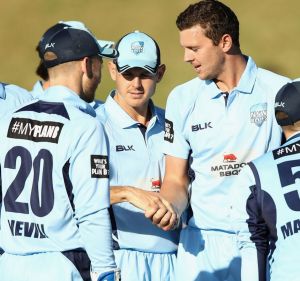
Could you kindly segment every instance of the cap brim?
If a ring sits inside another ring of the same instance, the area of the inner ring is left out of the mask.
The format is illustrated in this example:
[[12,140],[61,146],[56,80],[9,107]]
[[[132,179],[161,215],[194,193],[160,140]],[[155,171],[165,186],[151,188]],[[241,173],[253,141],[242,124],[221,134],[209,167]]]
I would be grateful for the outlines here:
[[122,61],[121,63],[117,62],[118,64],[118,70],[121,74],[122,73],[132,68],[142,68],[149,72],[149,73],[156,74],[157,69],[154,69],[156,68],[149,65],[153,65],[153,62],[151,62],[139,60],[133,61],[135,60],[131,60],[129,61]]
[[119,55],[118,51],[116,49],[110,48],[101,48],[100,51],[99,55],[102,57],[107,58],[114,59],[118,57]]
[[99,46],[100,51],[99,55],[106,58],[110,58],[112,59],[117,58],[119,54],[117,50],[114,48],[113,47],[114,43],[113,41],[99,40],[97,38],[97,42]]
[[113,48],[113,45],[116,43],[112,41],[102,40],[97,39],[98,44],[103,48]]

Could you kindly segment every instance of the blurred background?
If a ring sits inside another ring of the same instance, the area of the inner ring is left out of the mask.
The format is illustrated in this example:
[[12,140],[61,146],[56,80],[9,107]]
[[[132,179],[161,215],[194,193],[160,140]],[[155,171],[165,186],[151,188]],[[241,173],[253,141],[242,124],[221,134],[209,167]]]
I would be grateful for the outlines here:
[[[147,33],[156,39],[160,46],[162,55],[162,61],[168,66],[165,76],[158,86],[154,100],[160,107],[165,107],[166,98],[173,87],[196,76],[190,65],[183,62],[183,52],[179,44],[178,33],[175,23],[178,14],[195,1],[179,0],[57,0],[1,0],[0,35],[1,40],[0,49],[0,81],[19,85],[30,90],[38,78],[34,73],[39,60],[35,48],[44,31],[60,20],[78,20],[84,22],[99,39],[116,41],[124,34],[135,30],[139,30]],[[258,65],[294,79],[300,77],[300,0],[253,0],[249,1],[237,0],[224,0],[223,2],[231,7],[238,16],[240,23],[240,40],[243,53],[252,56]],[[102,82],[98,88],[96,97],[104,101],[108,93],[115,85],[110,79],[105,60]]]

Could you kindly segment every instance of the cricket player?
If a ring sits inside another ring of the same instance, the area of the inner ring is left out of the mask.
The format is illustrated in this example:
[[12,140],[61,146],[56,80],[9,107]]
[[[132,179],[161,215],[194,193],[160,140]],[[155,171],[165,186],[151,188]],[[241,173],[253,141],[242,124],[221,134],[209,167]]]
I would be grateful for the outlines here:
[[1,281],[70,280],[91,280],[96,281],[119,280],[119,271],[116,267],[112,248],[111,227],[108,210],[109,204],[109,189],[108,180],[109,170],[107,145],[102,127],[96,118],[95,112],[88,103],[94,99],[95,91],[100,81],[101,75],[102,57],[115,58],[118,52],[102,49],[93,35],[85,30],[69,27],[61,30],[49,37],[44,50],[43,61],[49,72],[50,86],[40,98],[22,107],[4,120],[0,121],[1,150],[0,157],[2,184],[1,231],[4,253],[0,259]]
[[[34,85],[32,90],[30,91],[34,98],[39,98],[49,86],[49,78],[48,71],[43,62],[43,51],[45,48],[49,37],[53,36],[53,34],[64,28],[71,27],[79,29],[82,29],[86,31],[91,32],[82,22],[78,21],[60,21],[55,24],[48,29],[46,31],[42,36],[36,48],[40,59],[40,61],[36,69],[36,74],[41,78]],[[111,41],[101,40],[97,39],[98,42],[101,48],[106,48],[112,50],[112,47],[115,42]],[[99,100],[93,100],[90,104],[94,109],[98,108],[103,102]]]
[[[240,238],[242,247],[249,249],[253,248],[253,255],[258,261],[259,267],[251,267],[252,279],[245,275],[243,280],[268,280],[266,274],[266,268],[270,268],[270,281],[289,280],[294,281],[299,280],[300,271],[297,257],[300,246],[299,228],[300,224],[299,218],[300,204],[299,198],[300,142],[300,81],[294,81],[283,86],[276,96],[275,111],[277,122],[281,126],[287,141],[284,145],[250,162],[242,171],[238,179],[239,187],[235,194],[240,199],[233,202],[233,209],[238,234]],[[252,262],[249,255],[245,255],[242,263],[249,266]],[[254,278],[255,271],[259,278]]]
[[[237,239],[230,215],[232,207],[231,200],[232,191],[239,188],[236,180],[237,176],[246,163],[280,145],[281,131],[275,120],[273,112],[275,96],[278,91],[289,79],[258,67],[250,56],[242,54],[239,42],[239,22],[233,11],[222,2],[205,0],[188,6],[178,17],[176,23],[179,30],[180,43],[184,51],[184,60],[192,65],[199,77],[176,87],[169,95],[166,108],[165,139],[164,151],[166,155],[166,172],[161,191],[161,196],[172,204],[172,209],[164,205],[164,209],[149,206],[146,215],[156,224],[166,230],[170,229],[186,207],[190,198],[191,212],[187,227],[181,233],[176,266],[176,280],[233,281],[241,281],[241,257]],[[188,174],[191,170],[194,174],[194,178],[190,183]]]
[[[32,100],[32,97],[28,91],[18,86],[10,84],[0,83],[0,120],[4,119],[6,115],[12,113],[12,112],[23,104]],[[1,197],[2,192],[1,183],[1,173],[0,175],[0,207],[1,209],[2,195]],[[3,252],[1,242],[1,234],[0,237],[0,254]],[[1,224],[0,226],[0,233],[1,231]],[[1,211],[0,214],[1,216]]]
[[165,70],[165,65],[161,63],[159,46],[155,40],[143,32],[136,31],[125,35],[117,42],[116,47],[119,52],[119,57],[109,64],[110,77],[115,81],[116,87],[109,95],[105,103],[96,111],[104,125],[109,142],[110,156],[111,218],[113,223],[114,245],[117,266],[121,268],[122,281],[135,281],[139,280],[152,281],[169,281],[174,280],[174,270],[179,234],[179,230],[165,232],[151,223],[144,215],[144,210],[150,202],[160,202],[159,193],[164,173],[165,164],[162,149],[164,129],[164,111],[154,105],[151,97],[155,94],[156,86],[163,77]]

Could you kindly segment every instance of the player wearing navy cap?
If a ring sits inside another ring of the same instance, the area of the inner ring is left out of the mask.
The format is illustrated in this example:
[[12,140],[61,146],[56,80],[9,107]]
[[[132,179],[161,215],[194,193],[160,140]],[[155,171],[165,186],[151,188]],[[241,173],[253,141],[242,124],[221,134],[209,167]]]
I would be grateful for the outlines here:
[[[161,195],[173,205],[174,209],[167,212],[158,210],[156,205],[145,213],[152,221],[165,229],[169,229],[174,223],[174,210],[178,217],[187,206],[189,196],[192,211],[187,226],[181,233],[177,259],[176,280],[234,281],[241,280],[241,253],[247,249],[239,249],[236,235],[231,220],[231,193],[238,187],[236,179],[241,169],[251,160],[280,145],[281,137],[280,127],[276,124],[273,112],[275,96],[278,91],[289,79],[257,67],[252,58],[242,54],[239,42],[239,22],[233,11],[221,2],[208,0],[192,4],[178,16],[176,23],[179,30],[180,43],[184,50],[184,60],[192,65],[199,76],[175,88],[168,97],[166,109],[165,140],[164,151],[166,155],[166,172],[161,191]],[[195,174],[190,184],[190,196],[188,193],[189,174]],[[172,219],[167,218],[172,215]]]
[[[31,92],[34,98],[40,98],[38,97],[45,92],[43,91],[49,87],[49,77],[47,69],[43,62],[43,51],[45,48],[47,40],[57,32],[65,28],[70,27],[81,29],[86,31],[91,32],[82,22],[78,21],[60,21],[48,29],[46,31],[42,36],[36,48],[40,59],[39,63],[36,69],[36,73],[41,79],[36,82]],[[112,51],[114,42],[112,41],[101,40],[97,39],[97,41],[102,48],[108,49]],[[94,100],[89,104],[95,109],[100,106],[102,102],[98,100]]]
[[[300,208],[299,185],[299,177],[300,162],[299,158],[300,148],[300,81],[294,81],[283,86],[276,96],[275,113],[278,124],[282,127],[287,142],[278,148],[250,162],[242,171],[238,179],[239,188],[235,195],[240,199],[233,202],[233,211],[236,224],[236,229],[242,243],[249,251],[252,249],[253,254],[244,256],[242,262],[251,269],[252,277],[245,275],[243,280],[269,280],[274,281],[289,280],[294,281],[299,280],[300,271],[297,258],[300,245],[300,238],[299,233],[300,225],[299,214]],[[258,261],[259,267],[253,266],[253,258]],[[270,279],[267,279],[266,268],[270,269]]]
[[116,262],[121,269],[122,281],[150,280],[161,281],[174,280],[174,268],[179,234],[178,230],[165,232],[152,224],[144,215],[144,210],[150,201],[158,205],[163,204],[159,196],[160,187],[164,174],[164,168],[165,164],[162,149],[164,126],[164,111],[154,105],[151,98],[155,92],[156,86],[163,77],[165,70],[165,65],[160,62],[160,51],[156,41],[143,32],[136,31],[125,35],[116,43],[116,48],[119,52],[119,57],[109,64],[110,75],[116,84],[116,89],[110,93],[105,103],[97,111],[105,127],[109,142],[110,150],[110,173],[111,201],[112,205],[111,216],[113,227]]
[[0,259],[1,281],[73,280],[119,280],[119,272],[114,261],[109,215],[108,154],[104,131],[97,119],[95,112],[88,102],[92,101],[101,78],[102,57],[116,58],[117,51],[102,49],[94,36],[85,30],[68,27],[57,32],[48,38],[43,51],[43,63],[48,69],[50,86],[40,98],[19,109],[0,123],[1,149],[0,153],[1,173],[3,178],[2,187],[1,232],[5,252]]

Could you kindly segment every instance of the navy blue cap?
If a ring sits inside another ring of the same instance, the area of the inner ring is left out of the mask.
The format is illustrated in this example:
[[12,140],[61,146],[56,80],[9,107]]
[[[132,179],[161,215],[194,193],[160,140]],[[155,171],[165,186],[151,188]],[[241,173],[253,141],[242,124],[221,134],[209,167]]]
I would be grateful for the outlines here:
[[[88,31],[71,27],[65,27],[58,31],[48,38],[47,42],[45,42],[45,47],[42,51],[43,62],[46,67],[49,68],[66,62],[79,60],[83,58],[97,55],[108,58],[115,58],[118,56],[118,52],[114,48],[101,47],[99,43],[92,33]],[[52,60],[47,60],[44,56],[46,52],[51,52],[55,54],[56,58]]]
[[40,58],[43,59],[43,55],[45,48],[46,45],[49,39],[57,32],[61,30],[65,27],[66,27],[70,26],[63,22],[58,22],[58,23],[52,26],[47,30],[46,31],[41,38],[39,42],[37,50]]
[[289,83],[288,83],[281,88],[277,94],[275,100],[275,114],[278,112],[284,112],[287,116],[286,118],[282,119],[281,117],[277,116],[276,117],[277,122],[280,126],[284,126],[293,125],[295,122],[300,121],[300,81],[294,81]]

